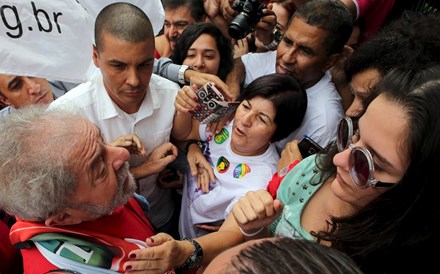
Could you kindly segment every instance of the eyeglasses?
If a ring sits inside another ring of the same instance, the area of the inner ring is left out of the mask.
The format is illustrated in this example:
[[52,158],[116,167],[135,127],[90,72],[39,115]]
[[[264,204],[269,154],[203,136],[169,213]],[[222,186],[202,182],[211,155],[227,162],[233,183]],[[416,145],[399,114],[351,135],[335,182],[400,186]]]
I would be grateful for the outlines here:
[[388,183],[379,181],[373,177],[374,171],[374,165],[373,158],[369,150],[363,147],[356,147],[352,142],[353,135],[357,127],[357,120],[354,120],[349,117],[345,117],[340,120],[337,131],[337,146],[339,151],[341,152],[348,148],[350,149],[349,168],[350,176],[357,187],[362,188],[367,188],[369,184],[372,187],[391,187],[395,185],[395,183]]

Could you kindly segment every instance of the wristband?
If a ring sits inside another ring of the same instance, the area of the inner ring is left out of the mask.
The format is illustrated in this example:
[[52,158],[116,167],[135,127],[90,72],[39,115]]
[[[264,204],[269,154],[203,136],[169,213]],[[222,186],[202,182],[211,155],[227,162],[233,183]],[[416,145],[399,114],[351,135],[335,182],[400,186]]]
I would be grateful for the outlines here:
[[247,233],[243,231],[241,227],[239,227],[240,231],[243,235],[247,237],[251,237],[255,236],[261,232],[263,231],[264,227],[262,227],[255,232],[251,233]]
[[193,144],[197,144],[199,147],[200,148],[202,149],[202,145],[200,141],[196,140],[189,140],[186,144],[184,150],[185,154],[188,154],[188,151],[191,145]]
[[268,50],[275,50],[282,39],[282,35],[280,31],[276,28],[274,28],[273,33],[273,39],[270,44],[264,45],[263,43],[263,47],[267,49]]
[[187,83],[186,82],[184,76],[185,71],[189,68],[187,65],[181,65],[181,66],[178,72],[178,82],[183,85]]
[[177,269],[186,270],[194,270],[199,268],[201,264],[203,256],[203,250],[199,243],[194,240],[185,238],[181,240],[184,241],[188,241],[192,244],[194,248],[194,252],[188,257],[184,264],[176,267]]

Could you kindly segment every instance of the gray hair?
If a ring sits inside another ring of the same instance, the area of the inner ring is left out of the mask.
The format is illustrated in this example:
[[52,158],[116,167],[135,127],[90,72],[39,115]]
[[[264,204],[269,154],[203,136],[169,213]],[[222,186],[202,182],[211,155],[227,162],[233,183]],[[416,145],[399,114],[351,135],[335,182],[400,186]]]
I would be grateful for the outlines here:
[[22,219],[32,221],[42,221],[66,208],[69,203],[69,199],[75,190],[77,185],[75,175],[70,164],[72,161],[71,157],[73,149],[77,146],[78,135],[85,120],[81,117],[70,113],[64,110],[55,109],[45,110],[45,107],[37,106],[29,106],[18,110],[10,115],[0,120],[0,208]]

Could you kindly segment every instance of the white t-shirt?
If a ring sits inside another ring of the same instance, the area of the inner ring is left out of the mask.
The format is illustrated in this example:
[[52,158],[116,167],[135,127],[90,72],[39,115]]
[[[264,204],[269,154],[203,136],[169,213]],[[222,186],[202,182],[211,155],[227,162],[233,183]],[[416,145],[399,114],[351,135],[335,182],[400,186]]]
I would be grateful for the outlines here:
[[[300,140],[305,134],[311,138],[324,148],[332,141],[336,139],[336,131],[338,122],[344,115],[341,98],[332,81],[330,72],[328,70],[318,83],[306,90],[308,104],[303,122],[299,128],[293,132],[286,138],[276,143],[279,154],[288,142],[294,139]],[[241,57],[245,68],[246,77],[243,85],[246,86],[258,77],[276,72],[276,50],[262,53],[250,53],[246,54]]]
[[[50,107],[65,107],[87,118],[100,128],[104,141],[108,143],[123,135],[130,134],[137,134],[142,141],[148,155],[157,147],[169,141],[175,109],[174,103],[179,87],[176,83],[156,75],[152,75],[147,92],[138,112],[134,115],[125,113],[110,98],[103,84],[102,74],[98,74],[92,80],[78,86],[51,103]],[[150,213],[148,217],[155,226],[159,228],[169,221],[175,208],[170,191],[159,188],[156,183],[157,174],[155,174],[138,180],[141,194],[146,197],[150,205]],[[131,166],[136,166],[145,161],[145,159],[135,155],[130,158]]]
[[[214,170],[216,182],[210,184],[210,193],[203,193],[197,186],[197,179],[196,177],[185,182],[182,198],[182,205],[179,226],[180,237],[194,238],[208,233],[207,232],[194,226],[194,224],[213,224],[223,221],[229,213],[234,203],[248,192],[266,188],[268,183],[277,169],[277,162],[279,158],[274,145],[272,143],[263,154],[256,156],[241,156],[233,152],[230,146],[231,137],[232,121],[229,125],[224,127],[220,133],[215,135],[209,142],[209,159]],[[200,125],[200,131],[202,140],[206,140],[208,136],[205,132],[206,125]]]

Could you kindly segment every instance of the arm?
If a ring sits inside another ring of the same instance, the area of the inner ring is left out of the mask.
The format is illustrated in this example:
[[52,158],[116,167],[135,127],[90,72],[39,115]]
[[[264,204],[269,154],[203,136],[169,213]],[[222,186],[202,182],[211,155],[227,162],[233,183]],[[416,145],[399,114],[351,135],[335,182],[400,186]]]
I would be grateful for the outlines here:
[[[194,250],[193,245],[188,241],[182,241],[173,239],[170,235],[164,233],[160,233],[147,239],[147,244],[151,247],[143,249],[139,249],[131,252],[129,256],[134,259],[124,264],[124,269],[130,266],[131,271],[148,271],[148,273],[164,273],[168,270],[177,266],[184,264],[189,256],[191,256]],[[203,249],[202,265],[205,266],[216,256],[225,250],[241,243],[244,241],[244,237],[235,223],[234,218],[230,215],[225,221],[219,231],[211,233],[195,239]]]
[[[199,243],[203,251],[202,266],[208,265],[212,259],[222,252],[247,240],[240,230],[240,226],[247,233],[251,233],[270,223],[278,217],[282,210],[282,204],[277,200],[272,200],[269,194],[262,190],[257,192],[250,192],[236,203],[233,208],[233,214],[229,214],[219,231],[208,234],[194,239]],[[188,241],[179,241],[164,233],[160,233],[147,239],[147,244],[151,247],[144,249],[135,250],[130,253],[130,258],[136,258],[124,264],[124,270],[129,266],[132,271],[147,270],[151,273],[162,273],[174,267],[184,264],[194,251],[193,245]],[[263,232],[253,237],[261,237],[267,233],[267,229]]]
[[226,83],[229,88],[230,92],[236,97],[233,98],[236,98],[240,93],[241,86],[245,79],[245,68],[244,64],[241,59],[242,58],[238,58],[234,59],[234,64],[233,68],[226,78]]

